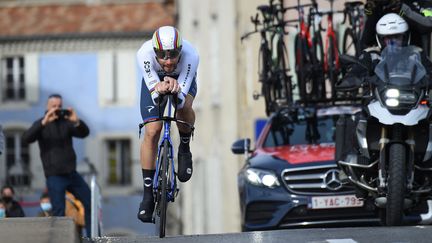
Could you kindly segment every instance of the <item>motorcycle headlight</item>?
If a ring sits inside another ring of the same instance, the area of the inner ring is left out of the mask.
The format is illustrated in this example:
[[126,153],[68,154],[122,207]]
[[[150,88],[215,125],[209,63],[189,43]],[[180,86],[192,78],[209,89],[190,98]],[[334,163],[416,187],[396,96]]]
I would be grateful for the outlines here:
[[265,186],[271,188],[275,187],[280,185],[279,181],[277,177],[273,172],[269,171],[252,168],[250,168],[245,171],[245,175],[248,182],[254,185],[259,186]]
[[414,91],[410,90],[399,90],[394,88],[390,88],[390,89],[385,90],[383,99],[386,105],[390,107],[397,107],[401,105],[404,106],[409,106],[414,105],[416,104],[418,100],[418,96],[417,95]]

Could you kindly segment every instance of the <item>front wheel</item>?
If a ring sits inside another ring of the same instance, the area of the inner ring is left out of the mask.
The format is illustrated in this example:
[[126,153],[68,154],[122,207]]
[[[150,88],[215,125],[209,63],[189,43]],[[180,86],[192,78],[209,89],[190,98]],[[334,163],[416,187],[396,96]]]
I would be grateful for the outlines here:
[[402,144],[395,143],[390,146],[389,153],[388,178],[387,198],[386,211],[386,225],[391,226],[396,226],[402,224],[404,205],[404,199],[406,187],[406,147]]
[[168,141],[165,141],[162,150],[158,159],[160,167],[159,168],[158,180],[159,182],[157,202],[156,208],[157,212],[156,229],[159,233],[159,237],[161,238],[165,237],[165,233],[168,201],[167,202],[168,184],[168,172],[169,174],[168,167],[169,159],[168,155],[169,151]]

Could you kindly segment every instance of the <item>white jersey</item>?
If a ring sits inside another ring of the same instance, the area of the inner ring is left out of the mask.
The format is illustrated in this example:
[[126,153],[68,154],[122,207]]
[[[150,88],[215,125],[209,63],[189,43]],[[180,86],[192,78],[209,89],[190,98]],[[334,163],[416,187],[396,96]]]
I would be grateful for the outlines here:
[[178,107],[183,107],[186,96],[188,93],[192,82],[196,75],[199,62],[199,55],[195,48],[187,41],[183,39],[180,59],[175,70],[169,74],[165,72],[157,61],[155,53],[153,49],[152,42],[151,40],[145,42],[137,52],[137,61],[144,80],[147,87],[151,94],[153,101],[159,96],[155,91],[155,85],[162,80],[166,76],[176,78],[181,88],[181,92],[178,97],[183,101]]

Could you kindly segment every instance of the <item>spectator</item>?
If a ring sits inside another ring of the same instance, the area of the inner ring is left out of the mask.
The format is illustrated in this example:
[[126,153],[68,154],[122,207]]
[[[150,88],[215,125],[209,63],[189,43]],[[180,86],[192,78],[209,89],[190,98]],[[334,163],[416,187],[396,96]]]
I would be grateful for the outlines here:
[[15,193],[13,187],[6,185],[1,189],[1,193],[2,199],[5,205],[6,213],[6,217],[25,217],[24,211],[18,202],[14,200],[14,197]]
[[52,212],[53,216],[65,216],[65,196],[66,190],[70,191],[75,197],[83,203],[85,210],[86,234],[90,237],[91,206],[90,202],[91,198],[90,188],[81,176],[76,170],[76,155],[73,146],[72,137],[85,138],[89,133],[89,129],[83,120],[79,119],[76,112],[73,108],[62,109],[62,97],[58,94],[52,94],[48,98],[45,115],[41,118],[35,121],[31,127],[24,133],[22,139],[24,143],[31,143],[37,141],[40,149],[40,154],[43,166],[48,192],[52,206]]
[[65,196],[66,204],[65,216],[70,217],[74,220],[78,234],[81,236],[82,234],[82,230],[85,225],[85,210],[83,204],[79,200],[75,198],[73,194],[67,191]]
[[41,195],[40,202],[41,212],[37,215],[40,217],[47,217],[52,216],[52,207],[49,196],[47,192],[45,192]]
[[5,218],[6,216],[6,211],[5,207],[6,208],[4,203],[3,200],[0,199],[0,219]]

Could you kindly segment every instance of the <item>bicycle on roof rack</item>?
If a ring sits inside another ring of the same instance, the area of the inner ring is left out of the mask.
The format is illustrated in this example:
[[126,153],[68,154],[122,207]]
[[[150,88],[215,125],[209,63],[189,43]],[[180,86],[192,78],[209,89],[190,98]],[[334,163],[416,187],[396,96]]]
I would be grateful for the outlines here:
[[[322,40],[318,25],[320,22],[320,17],[317,2],[313,0],[311,4],[300,4],[300,0],[297,1],[297,6],[290,7],[286,9],[296,9],[298,13],[299,30],[295,37],[294,48],[296,65],[295,63],[299,92],[300,102],[304,103],[308,103],[321,101],[326,98],[325,82],[322,61],[324,54]],[[309,7],[309,14],[306,22],[303,9]]]
[[[270,0],[269,5],[262,5],[257,7],[260,13],[256,13],[255,17],[251,17],[251,21],[255,26],[255,30],[242,35],[241,40],[246,38],[255,33],[260,33],[261,39],[259,51],[259,81],[262,85],[260,94],[254,94],[254,99],[258,99],[260,96],[264,96],[266,113],[268,115],[277,110],[280,106],[293,104],[293,96],[292,92],[293,88],[292,80],[290,75],[288,75],[289,70],[289,64],[287,56],[287,49],[284,41],[284,37],[287,33],[284,28],[292,21],[284,21],[283,16],[284,14],[283,1],[274,4],[274,0]],[[259,17],[261,14],[262,20]]]
[[[179,191],[177,185],[174,161],[174,151],[170,133],[171,129],[171,123],[174,122],[182,124],[189,127],[193,135],[194,126],[186,122],[176,118],[177,110],[177,106],[178,102],[176,93],[167,95],[159,96],[158,104],[159,110],[159,117],[139,124],[139,134],[141,134],[141,130],[146,124],[154,122],[163,122],[163,134],[158,147],[158,154],[156,164],[156,169],[153,181],[153,189],[155,204],[155,208],[153,216],[153,221],[156,225],[156,230],[160,238],[165,237],[165,232],[166,226],[168,202],[173,202]],[[168,108],[167,115],[164,117],[162,106],[167,103]],[[171,115],[172,111],[172,102],[174,106],[174,110],[173,115]]]
[[327,15],[327,28],[323,28],[320,24],[320,29],[325,32],[324,38],[325,42],[324,53],[324,70],[327,76],[329,82],[330,92],[330,99],[334,105],[334,103],[339,100],[335,87],[335,85],[339,79],[339,75],[341,72],[341,65],[339,59],[339,52],[337,34],[333,24],[333,18],[334,14],[339,13],[343,13],[343,11],[338,11],[334,10],[333,6],[334,0],[326,0],[330,2],[330,10],[318,13],[321,15]]
[[345,2],[344,6],[344,18],[341,24],[345,24],[348,19],[349,26],[345,30],[343,37],[342,53],[345,54],[358,57],[361,52],[360,39],[364,26],[364,3],[360,1],[356,1],[352,2]]

